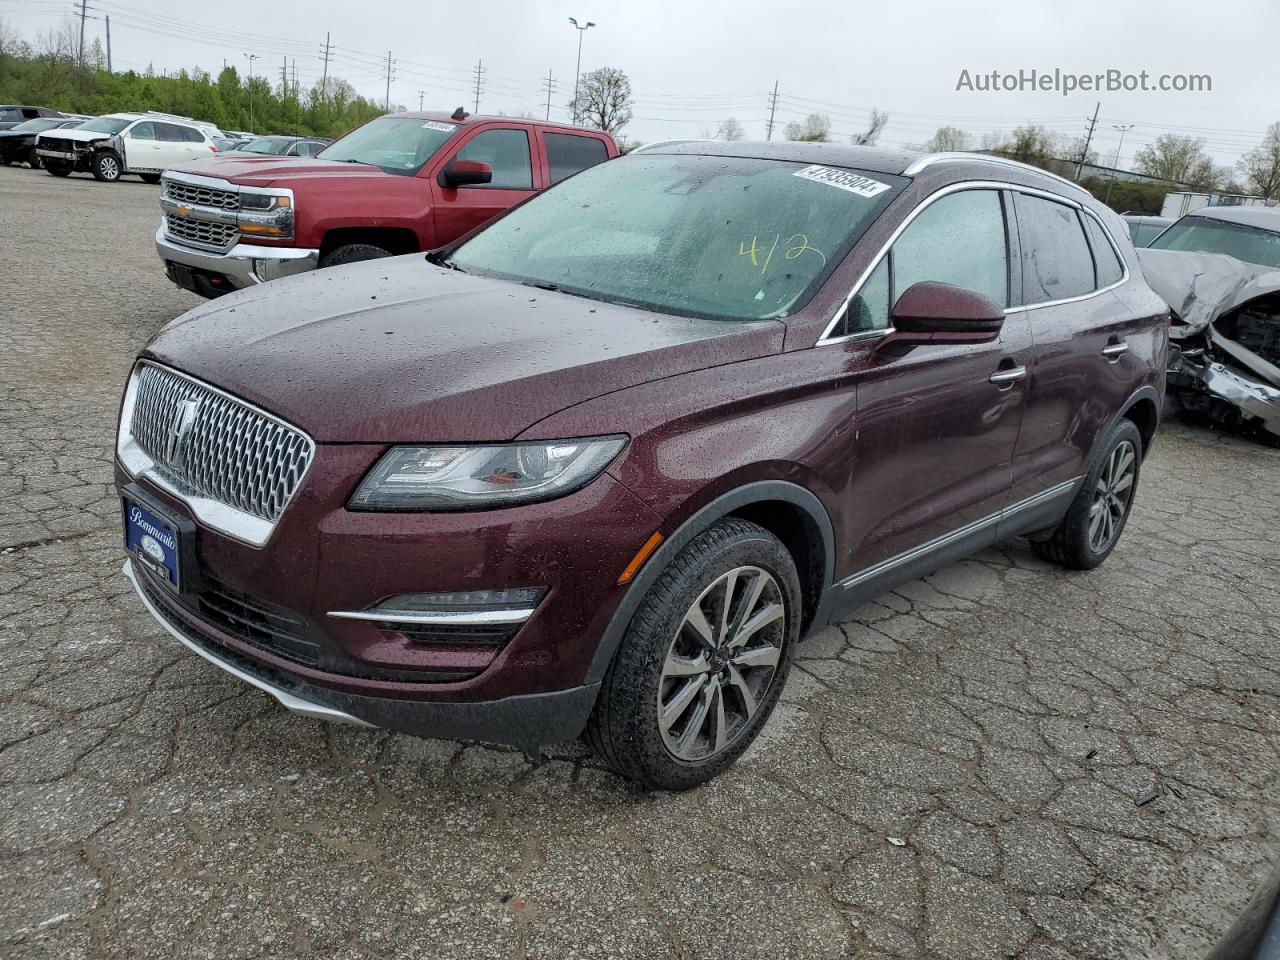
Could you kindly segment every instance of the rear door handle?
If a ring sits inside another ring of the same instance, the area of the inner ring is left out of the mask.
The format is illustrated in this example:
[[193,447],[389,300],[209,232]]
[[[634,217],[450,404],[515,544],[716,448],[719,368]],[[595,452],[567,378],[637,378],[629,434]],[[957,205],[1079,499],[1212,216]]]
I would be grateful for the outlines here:
[[1102,349],[1101,353],[1111,363],[1117,362],[1119,358],[1130,350],[1129,344],[1124,342],[1110,344]]
[[989,382],[1000,386],[1006,388],[1016,382],[1025,378],[1027,374],[1026,368],[1022,366],[1015,367],[999,370],[989,376]]

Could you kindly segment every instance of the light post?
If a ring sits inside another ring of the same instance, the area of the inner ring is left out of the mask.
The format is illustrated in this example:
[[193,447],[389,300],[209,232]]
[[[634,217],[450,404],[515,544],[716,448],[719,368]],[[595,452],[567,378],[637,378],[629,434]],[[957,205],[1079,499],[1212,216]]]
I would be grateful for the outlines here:
[[597,25],[593,22],[588,22],[584,25],[580,25],[575,17],[569,17],[569,21],[579,33],[577,64],[575,72],[574,104],[574,115],[573,120],[576,125],[579,121],[580,111],[578,98],[583,34],[590,28]]
[[253,113],[253,92],[252,88],[253,70],[253,63],[260,55],[245,53],[244,56],[249,60],[249,83],[248,83],[250,120],[249,125],[250,132],[254,132]]
[[1131,123],[1126,125],[1119,125],[1113,124],[1113,129],[1119,131],[1120,136],[1113,162],[1113,171],[1104,200],[1104,204],[1109,204],[1109,200],[1116,177],[1115,172],[1118,168],[1119,159],[1125,133],[1135,125]]

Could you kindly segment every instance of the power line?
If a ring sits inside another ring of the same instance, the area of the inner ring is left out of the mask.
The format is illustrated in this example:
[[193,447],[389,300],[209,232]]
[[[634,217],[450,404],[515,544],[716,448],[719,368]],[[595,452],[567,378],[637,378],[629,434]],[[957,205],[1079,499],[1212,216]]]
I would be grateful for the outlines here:
[[479,114],[479,104],[483,86],[482,82],[485,72],[486,72],[481,59],[475,67],[475,77],[474,84],[475,104],[474,113]]

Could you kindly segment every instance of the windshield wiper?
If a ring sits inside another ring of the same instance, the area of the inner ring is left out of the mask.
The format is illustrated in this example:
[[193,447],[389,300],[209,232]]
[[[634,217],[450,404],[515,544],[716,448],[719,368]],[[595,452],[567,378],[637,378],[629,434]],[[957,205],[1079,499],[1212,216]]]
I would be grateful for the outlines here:
[[444,252],[441,250],[428,252],[425,257],[428,262],[434,265],[460,272],[466,273],[466,271],[444,255]]

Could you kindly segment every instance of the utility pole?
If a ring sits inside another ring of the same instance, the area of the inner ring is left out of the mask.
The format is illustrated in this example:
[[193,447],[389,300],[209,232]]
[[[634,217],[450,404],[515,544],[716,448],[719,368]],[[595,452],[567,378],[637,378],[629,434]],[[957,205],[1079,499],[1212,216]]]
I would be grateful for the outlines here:
[[575,80],[573,106],[573,120],[575,124],[579,123],[580,110],[579,105],[579,86],[582,48],[583,36],[587,30],[597,25],[593,22],[588,22],[584,25],[580,25],[575,17],[569,17],[569,21],[578,32],[578,45],[577,64],[575,72]]
[[554,83],[551,69],[549,67],[548,75],[543,82],[547,93],[546,110],[546,115],[545,119],[549,121],[550,114],[551,100]]
[[[109,15],[104,15],[105,24],[106,44],[107,68],[108,73],[112,73],[112,59],[111,44],[110,21]],[[224,68],[225,66],[225,58],[224,60]]]
[[1088,132],[1078,160],[1074,179],[1078,182],[1080,179],[1083,165],[1087,157],[1088,151],[1096,125],[1100,108],[1100,102],[1095,105],[1095,111],[1090,121]]
[[418,92],[419,98],[419,111],[421,112],[424,108],[423,104],[424,104],[425,91],[420,88]]
[[1113,124],[1113,129],[1119,131],[1120,136],[1112,166],[1112,172],[1104,199],[1104,204],[1109,204],[1110,195],[1115,181],[1124,137],[1128,130],[1132,129],[1135,125],[1133,122],[1128,124],[1120,125]]
[[85,30],[85,23],[86,19],[98,19],[95,17],[91,18],[87,17],[87,9],[97,9],[88,7],[87,0],[74,0],[73,7],[74,12],[78,14],[80,20],[78,50],[77,61],[80,68],[83,69],[85,65],[84,54]]
[[386,88],[384,104],[384,111],[389,113],[389,90],[392,77],[394,61],[392,59],[390,49],[387,54],[386,65]]
[[282,99],[287,98],[289,91],[288,58],[286,54],[282,60],[281,83],[281,93]]
[[332,49],[330,41],[330,33],[327,31],[324,47],[321,56],[323,67],[321,89],[322,97],[325,93],[327,84],[327,71],[329,63],[332,58]]
[[249,104],[249,131],[254,133],[253,112],[253,62],[260,57],[256,54],[245,53],[244,56],[249,60],[249,78],[248,82]]
[[770,98],[770,114],[767,126],[767,140],[771,140],[775,124],[775,114],[778,97],[779,81],[775,79],[775,86]]
[[478,114],[480,98],[482,91],[482,81],[483,75],[486,71],[483,67],[482,60],[478,60],[475,70],[474,90],[475,98],[475,102],[474,113]]

